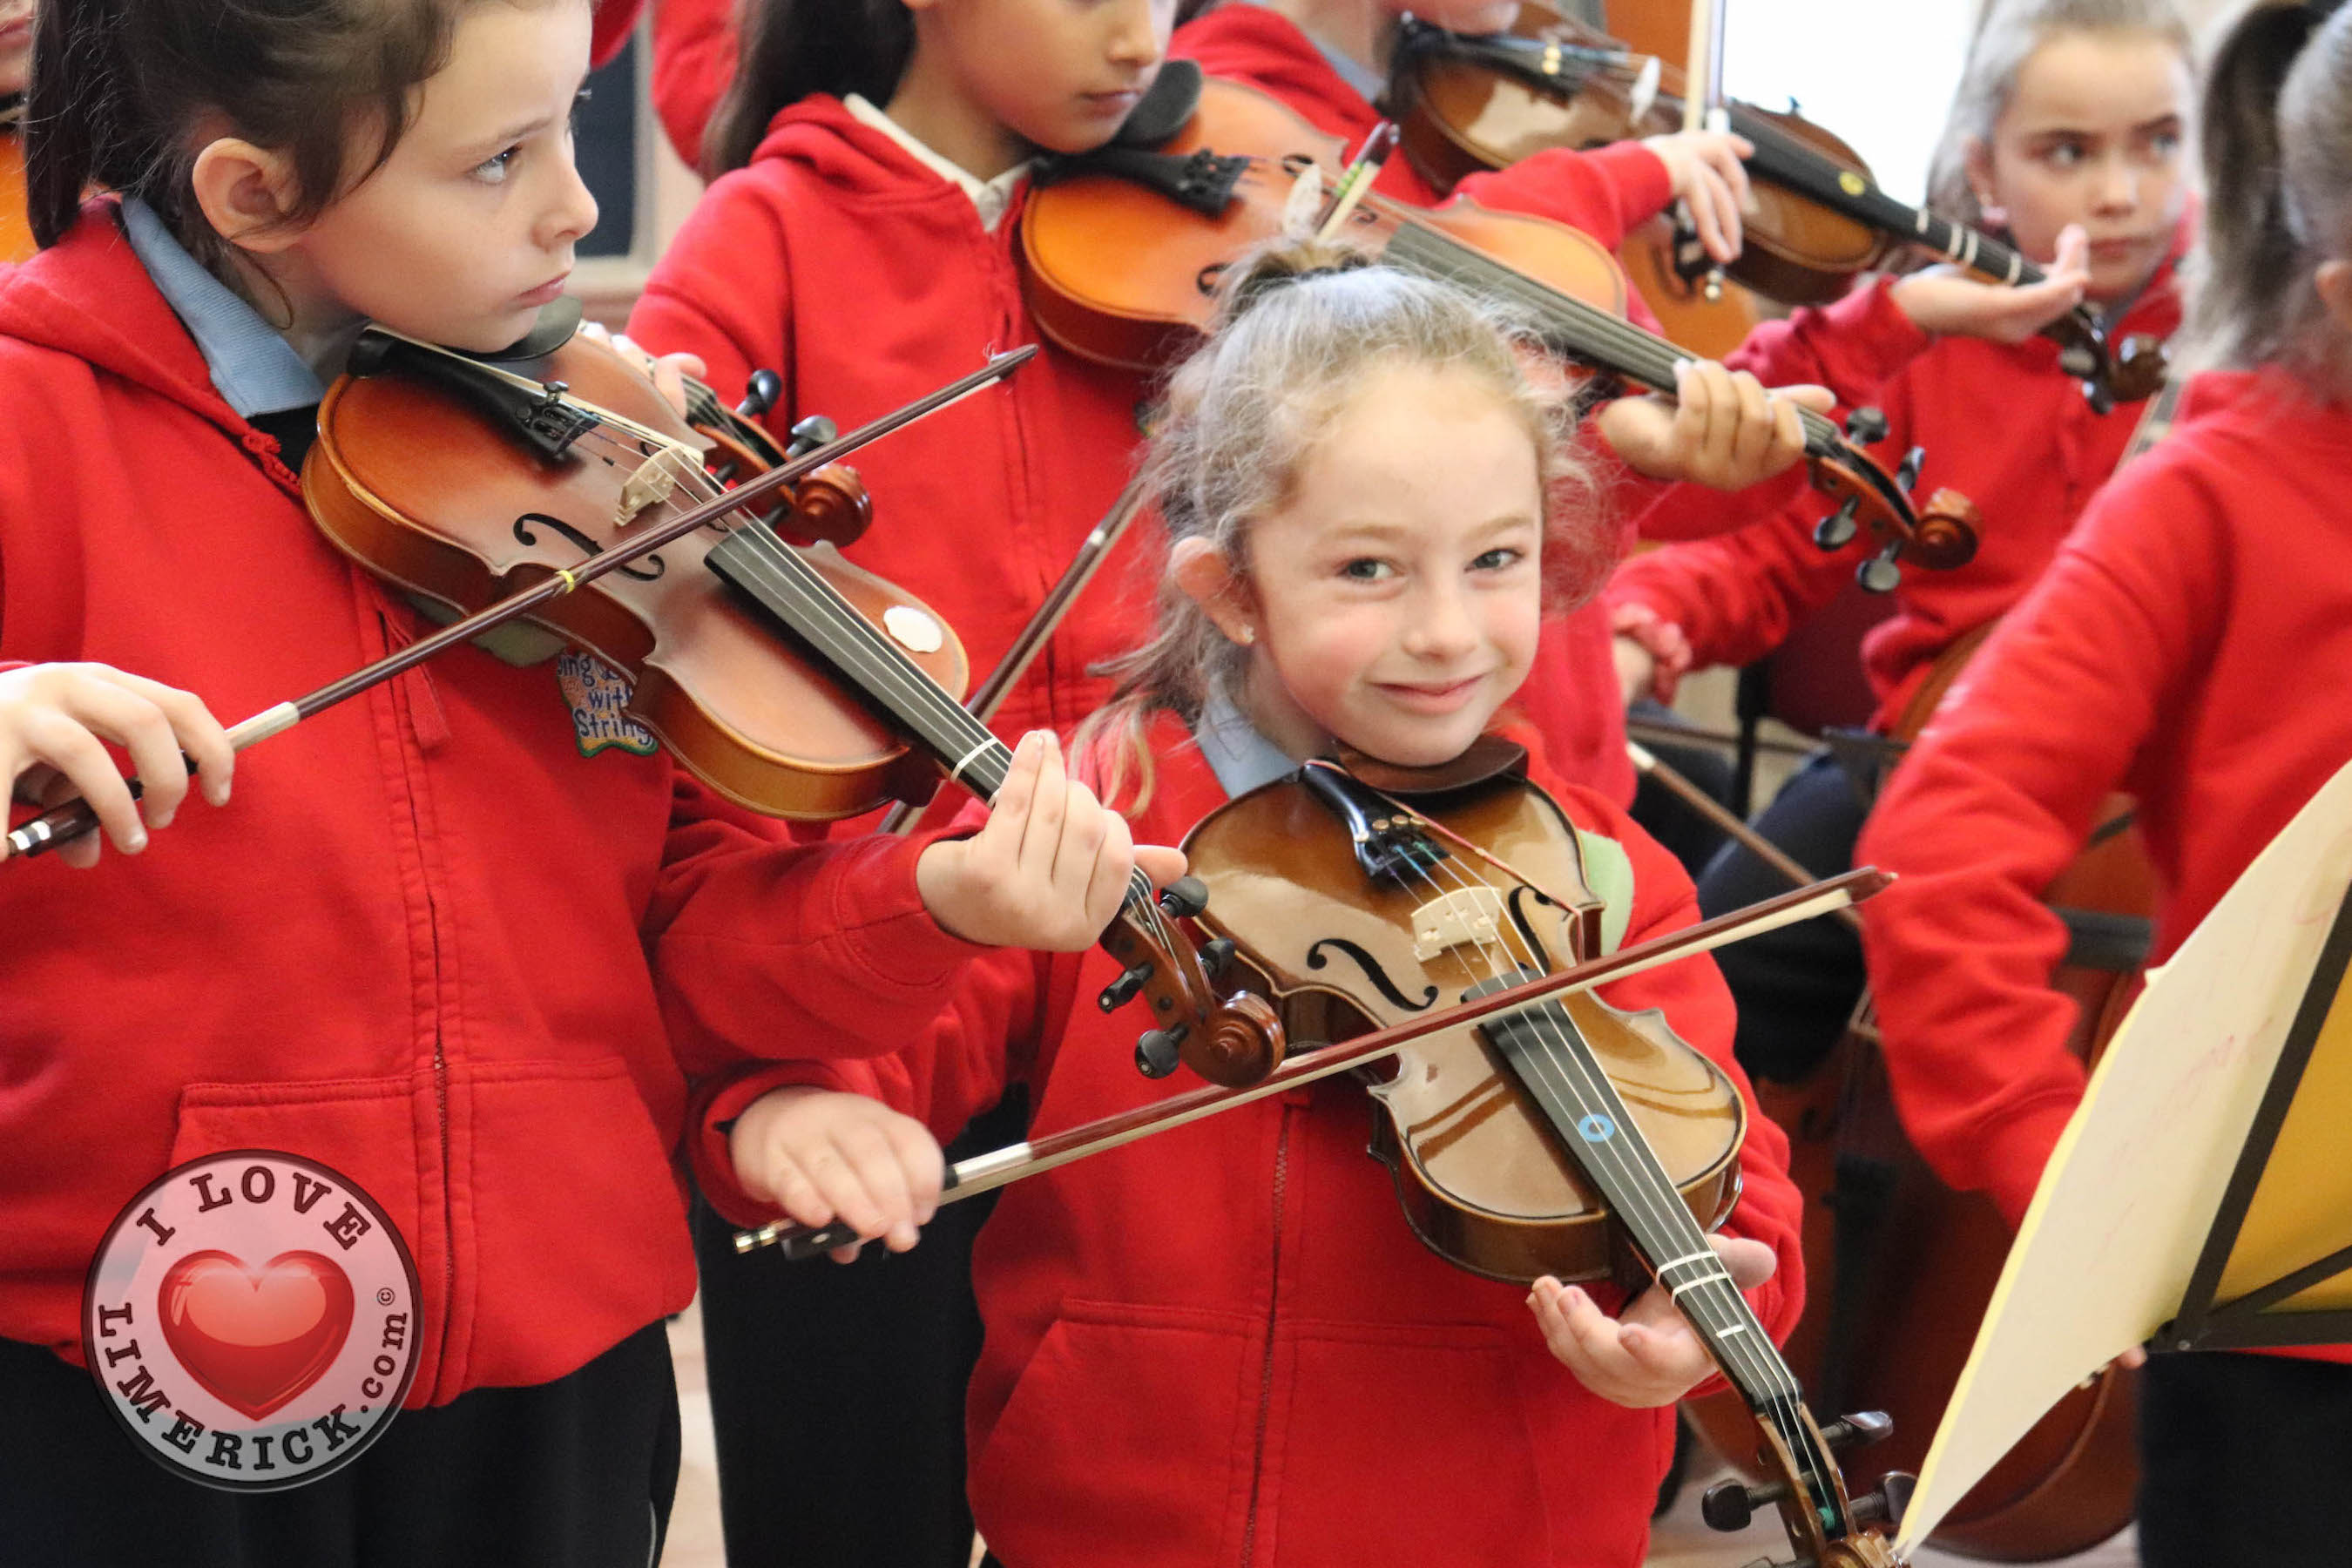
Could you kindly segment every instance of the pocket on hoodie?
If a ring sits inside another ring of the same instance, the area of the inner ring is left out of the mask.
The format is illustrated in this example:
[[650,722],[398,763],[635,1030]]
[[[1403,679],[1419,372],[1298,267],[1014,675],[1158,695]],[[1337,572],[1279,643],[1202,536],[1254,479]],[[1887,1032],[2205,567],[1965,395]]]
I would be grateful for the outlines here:
[[438,1255],[438,1239],[420,1236],[419,1147],[415,1122],[417,1112],[410,1077],[400,1076],[313,1082],[196,1083],[184,1086],[180,1096],[176,1130],[166,1169],[223,1152],[245,1149],[274,1151],[308,1159],[338,1173],[376,1204],[406,1244],[430,1295],[425,1259]]
[[1105,1562],[1106,1542],[1116,1542],[1120,1568],[1202,1568],[1231,1560],[1238,1543],[1223,1538],[1245,1510],[1264,1357],[1253,1348],[1253,1321],[1236,1315],[1069,1300],[1039,1342],[971,1465],[970,1493],[982,1532],[1001,1560],[1022,1568],[1067,1568]]
[[[1552,1563],[1549,1511],[1536,1460],[1536,1437],[1517,1375],[1528,1363],[1507,1347],[1500,1329],[1478,1325],[1300,1325],[1279,1496],[1279,1524],[1271,1562],[1279,1568],[1324,1568],[1337,1563],[1476,1563],[1481,1568],[1540,1568]],[[1604,1456],[1597,1483],[1614,1483],[1615,1466]]]
[[470,1119],[466,1188],[472,1206],[471,1261],[476,1270],[475,1327],[464,1370],[469,1385],[531,1384],[564,1375],[641,1328],[685,1307],[693,1292],[693,1261],[688,1217],[671,1155],[625,1062],[610,1058],[582,1062],[554,1060],[476,1065],[464,1070],[462,1090]]

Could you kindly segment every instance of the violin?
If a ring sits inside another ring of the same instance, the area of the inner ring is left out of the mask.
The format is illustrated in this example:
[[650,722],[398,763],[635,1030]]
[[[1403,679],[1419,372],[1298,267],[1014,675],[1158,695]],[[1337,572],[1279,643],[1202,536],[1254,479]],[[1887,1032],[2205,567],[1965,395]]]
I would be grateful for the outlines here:
[[[1284,105],[1247,86],[1174,72],[1171,66],[1155,92],[1196,83],[1197,107],[1152,151],[1124,145],[1049,167],[1024,209],[1019,251],[1025,293],[1042,332],[1074,353],[1138,370],[1161,367],[1204,334],[1214,312],[1218,277],[1254,243],[1283,235],[1293,190],[1302,175],[1337,175],[1339,147]],[[1577,230],[1539,218],[1494,212],[1459,199],[1428,214],[1367,195],[1347,219],[1342,237],[1391,266],[1457,284],[1517,310],[1553,351],[1626,382],[1671,395],[1677,366],[1694,356],[1623,320],[1626,281],[1604,249]],[[1937,570],[1965,564],[1976,550],[1978,518],[1966,498],[1940,490],[1921,509],[1909,495],[1924,454],[1914,452],[1893,476],[1848,440],[1884,432],[1860,411],[1848,432],[1811,410],[1801,411],[1813,484],[1837,504],[1815,533],[1822,549],[1838,551],[1868,528],[1880,548],[1858,567],[1858,581],[1875,593],[1893,588],[1903,559]]]
[[[1511,34],[1465,36],[1410,19],[1401,34],[1391,87],[1407,154],[1433,184],[1444,190],[1471,172],[1502,167],[1542,148],[1590,146],[1681,129],[1685,95],[1683,73],[1531,2]],[[1918,247],[1994,281],[2023,286],[2042,280],[2042,270],[2000,239],[1887,196],[1851,146],[1798,115],[1728,102],[1727,125],[1756,148],[1746,162],[1758,210],[1746,220],[1742,254],[1727,270],[1761,293],[1790,304],[1821,304],[1843,296],[1859,273],[1881,268],[1898,248]],[[2141,335],[2112,346],[2095,312],[2080,304],[2042,330],[2061,346],[2061,362],[2098,413],[2153,395],[2168,366],[2162,342]],[[1712,265],[1685,245],[1676,265],[1686,278]]]
[[27,205],[27,193],[21,131],[14,120],[0,125],[0,263],[13,263],[29,258],[38,249],[30,226]]
[[[1708,1522],[1736,1530],[1769,1500],[1803,1561],[1864,1568],[1895,1561],[1874,1525],[1898,1522],[1910,1479],[1893,1475],[1867,1496],[1849,1496],[1833,1451],[1885,1436],[1885,1418],[1865,1414],[1822,1428],[1805,1408],[1801,1388],[1706,1239],[1736,1202],[1744,1104],[1721,1070],[1673,1033],[1661,1013],[1622,1013],[1587,993],[1504,1011],[1424,1037],[1394,1053],[1392,1072],[1377,1084],[1372,1153],[1389,1166],[1408,1222],[1423,1243],[1460,1268],[1501,1280],[1615,1279],[1631,1292],[1652,1279],[1666,1287],[1755,1422],[1757,1458],[1774,1484],[1711,1493]],[[1248,987],[1276,999],[1293,1037],[1405,1019],[1446,999],[1506,998],[1535,978],[1598,955],[1601,906],[1584,880],[1577,833],[1556,804],[1523,779],[1524,758],[1474,753],[1438,775],[1370,769],[1319,761],[1227,805],[1190,834],[1183,847],[1211,897],[1198,923],[1235,944]]]

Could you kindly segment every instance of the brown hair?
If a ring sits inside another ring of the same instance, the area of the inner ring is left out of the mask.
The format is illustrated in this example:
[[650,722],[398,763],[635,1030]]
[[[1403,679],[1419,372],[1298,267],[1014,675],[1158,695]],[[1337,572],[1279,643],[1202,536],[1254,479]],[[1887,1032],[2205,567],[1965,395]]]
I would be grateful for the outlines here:
[[887,102],[911,58],[915,40],[914,18],[899,0],[746,0],[741,8],[741,37],[737,71],[714,112],[704,143],[703,174],[711,178],[748,164],[776,113],[811,95],[858,93],[879,106]]
[[[1214,332],[1172,375],[1147,460],[1146,480],[1160,504],[1167,543],[1205,538],[1246,578],[1250,524],[1290,500],[1304,465],[1369,376],[1388,366],[1418,365],[1466,374],[1486,386],[1521,423],[1537,452],[1543,488],[1543,573],[1546,598],[1555,605],[1579,602],[1597,590],[1617,558],[1618,531],[1601,522],[1590,478],[1568,452],[1572,399],[1526,329],[1454,287],[1370,264],[1353,249],[1293,242],[1264,247],[1228,269]],[[1171,577],[1160,581],[1156,632],[1144,646],[1107,667],[1119,683],[1109,704],[1080,727],[1073,752],[1091,762],[1106,799],[1117,798],[1133,773],[1138,811],[1151,793],[1150,760],[1141,741],[1151,712],[1165,708],[1193,722],[1212,686],[1235,687],[1248,658]]]
[[1990,142],[1995,126],[2012,97],[2019,75],[2033,55],[2053,37],[2069,32],[2152,35],[2176,46],[2185,60],[2192,55],[2189,28],[2174,0],[1990,0],[1974,37],[1930,169],[1927,205],[1942,218],[1980,227],[1984,213],[1968,176],[1968,153],[1970,142]]
[[224,247],[194,205],[190,178],[199,127],[217,115],[240,137],[290,155],[296,179],[291,224],[313,218],[348,187],[349,152],[355,131],[374,129],[381,138],[362,177],[381,166],[409,125],[415,89],[442,67],[464,0],[40,0],[24,137],[30,218],[38,243],[53,245],[74,225],[84,193],[94,185],[145,200],[198,259],[216,265]]
[[2194,267],[2189,330],[2201,359],[2235,369],[2281,363],[2327,396],[2352,395],[2352,344],[2328,317],[2313,281],[2318,265],[2334,258],[2352,258],[2352,15],[2333,0],[2314,4],[2263,4],[2250,9],[2227,33],[2208,71],[2200,125],[2208,192],[2202,253]]

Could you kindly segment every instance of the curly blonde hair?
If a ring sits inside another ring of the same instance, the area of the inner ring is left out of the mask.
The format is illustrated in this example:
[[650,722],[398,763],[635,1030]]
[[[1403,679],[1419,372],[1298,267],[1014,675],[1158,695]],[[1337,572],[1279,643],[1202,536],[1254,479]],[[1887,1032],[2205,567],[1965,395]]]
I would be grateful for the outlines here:
[[[1352,248],[1289,241],[1263,247],[1229,268],[1213,335],[1172,374],[1145,466],[1146,482],[1159,502],[1170,552],[1183,539],[1206,539],[1246,582],[1251,524],[1291,500],[1305,464],[1369,378],[1384,368],[1418,364],[1465,375],[1488,389],[1524,428],[1538,455],[1543,498],[1542,571],[1548,606],[1569,607],[1595,593],[1618,558],[1619,533],[1601,518],[1591,477],[1569,449],[1575,400],[1527,327],[1450,285],[1374,265]],[[1074,749],[1092,760],[1107,800],[1135,785],[1130,813],[1149,802],[1154,770],[1143,739],[1152,713],[1165,709],[1193,723],[1212,687],[1236,688],[1248,657],[1169,575],[1161,574],[1155,634],[1141,647],[1105,667],[1118,683],[1110,703],[1081,726]]]

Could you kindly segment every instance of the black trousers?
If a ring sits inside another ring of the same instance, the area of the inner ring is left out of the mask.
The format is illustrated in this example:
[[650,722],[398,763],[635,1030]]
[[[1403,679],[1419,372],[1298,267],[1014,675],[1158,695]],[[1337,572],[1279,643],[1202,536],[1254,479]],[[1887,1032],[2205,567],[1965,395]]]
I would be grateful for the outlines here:
[[[1841,921],[1818,918],[1720,948],[1715,954],[1738,1006],[1735,1054],[1751,1076],[1787,1082],[1802,1080],[1840,1039],[1865,982],[1858,936]],[[1849,869],[1865,814],[1863,797],[1843,767],[1825,752],[1810,759],[1752,824],[1762,836],[1820,878]],[[1727,843],[1698,879],[1699,908],[1710,918],[1790,890],[1790,880],[1737,843]]]
[[89,1374],[37,1346],[0,1340],[0,1560],[14,1568],[117,1568],[144,1563],[180,1568],[644,1568],[658,1560],[679,1469],[677,1389],[663,1323],[656,1322],[564,1378],[533,1387],[475,1389],[446,1406],[402,1413],[359,1460],[301,1489],[261,1495],[219,1491],[166,1471],[121,1429]]
[[[731,1226],[702,1204],[695,1215],[705,1342],[727,1555],[739,1568],[833,1568],[833,1564],[887,1564],[890,1568],[968,1568],[974,1530],[965,1493],[964,1393],[982,1337],[969,1279],[972,1243],[994,1200],[992,1194],[941,1207],[917,1248],[900,1255],[872,1247],[853,1265],[787,1261],[774,1249],[738,1256]],[[1021,1138],[1027,1108],[1016,1099],[977,1119],[948,1150],[950,1160]]]
[[2342,1501],[2352,1479],[2352,1365],[2239,1353],[2186,1353],[2152,1356],[2141,1384],[2139,1546],[2143,1568],[2271,1568],[2352,1563],[2352,1533]]
[[[1640,778],[1629,815],[1679,861],[1695,879],[1725,842],[1726,837],[1718,827],[1648,775]],[[1731,761],[1719,752],[1701,745],[1680,746],[1645,742],[1648,751],[1721,804],[1729,805],[1733,780]],[[1677,714],[1646,698],[1632,705],[1628,716],[1660,723],[1677,723]]]

